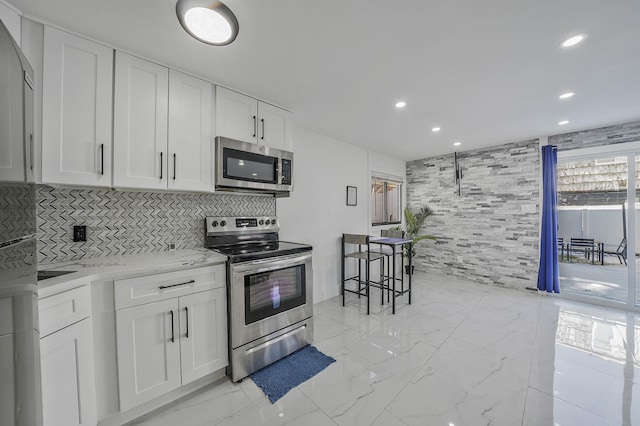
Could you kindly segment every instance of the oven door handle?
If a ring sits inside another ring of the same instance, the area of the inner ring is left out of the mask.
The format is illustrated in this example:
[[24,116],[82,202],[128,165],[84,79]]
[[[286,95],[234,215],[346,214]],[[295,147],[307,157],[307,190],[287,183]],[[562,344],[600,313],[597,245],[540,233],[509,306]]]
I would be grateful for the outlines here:
[[239,263],[231,264],[232,273],[261,272],[265,271],[285,268],[291,266],[300,265],[311,261],[312,257],[311,252],[307,252],[302,255],[298,254],[287,256],[274,257]]

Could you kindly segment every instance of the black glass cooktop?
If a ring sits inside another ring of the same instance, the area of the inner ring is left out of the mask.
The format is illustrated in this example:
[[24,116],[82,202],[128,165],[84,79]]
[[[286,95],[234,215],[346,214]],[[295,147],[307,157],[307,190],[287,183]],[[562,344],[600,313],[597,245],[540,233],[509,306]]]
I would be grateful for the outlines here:
[[312,250],[312,246],[304,244],[282,241],[266,241],[264,242],[247,242],[238,244],[215,247],[211,249],[229,257],[230,262],[236,262],[253,260],[298,253]]

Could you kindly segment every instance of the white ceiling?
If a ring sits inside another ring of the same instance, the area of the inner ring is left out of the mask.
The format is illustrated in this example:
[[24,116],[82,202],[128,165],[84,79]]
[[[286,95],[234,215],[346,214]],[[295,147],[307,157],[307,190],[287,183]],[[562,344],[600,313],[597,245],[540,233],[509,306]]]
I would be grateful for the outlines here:
[[[216,47],[199,43],[184,32],[176,17],[174,0],[9,0],[26,15],[54,24],[263,99],[294,111],[295,124],[334,138],[406,160],[500,144],[640,119],[640,0],[395,0],[226,0],[241,24],[238,38],[230,46]],[[577,33],[588,33],[586,41],[571,49],[559,49],[562,40]],[[576,91],[574,98],[560,102],[557,96],[566,91]],[[393,104],[400,99],[408,102],[405,110],[396,110]],[[435,125],[443,128],[438,134],[430,132]],[[570,120],[570,125],[558,126],[559,120]],[[454,140],[463,142],[459,148],[452,145]]]

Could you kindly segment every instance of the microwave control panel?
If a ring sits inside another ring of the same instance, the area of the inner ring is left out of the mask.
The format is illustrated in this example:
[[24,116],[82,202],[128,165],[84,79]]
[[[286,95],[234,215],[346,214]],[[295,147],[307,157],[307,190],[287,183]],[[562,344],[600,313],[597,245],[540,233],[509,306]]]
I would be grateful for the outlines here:
[[287,159],[282,159],[282,167],[281,184],[284,185],[291,185],[292,179],[292,170],[291,164],[292,164],[291,160]]

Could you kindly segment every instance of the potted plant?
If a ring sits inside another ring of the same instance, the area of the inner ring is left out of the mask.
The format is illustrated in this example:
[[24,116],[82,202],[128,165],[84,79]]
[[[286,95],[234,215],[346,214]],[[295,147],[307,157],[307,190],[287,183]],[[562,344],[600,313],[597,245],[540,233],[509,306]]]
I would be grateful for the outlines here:
[[[405,224],[405,238],[413,240],[412,244],[404,246],[404,256],[408,259],[416,255],[415,246],[418,242],[427,239],[432,240],[436,240],[436,237],[429,235],[418,235],[418,234],[426,219],[433,214],[433,210],[427,206],[423,206],[415,213],[411,212],[408,208],[404,208]],[[407,274],[413,274],[414,265],[412,263],[411,269],[408,264],[404,266]]]

